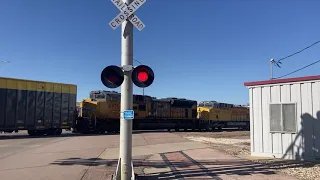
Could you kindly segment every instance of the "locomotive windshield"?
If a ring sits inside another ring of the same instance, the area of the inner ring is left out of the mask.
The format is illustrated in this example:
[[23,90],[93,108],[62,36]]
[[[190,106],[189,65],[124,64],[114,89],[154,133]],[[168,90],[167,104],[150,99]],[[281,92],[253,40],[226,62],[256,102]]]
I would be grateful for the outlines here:
[[104,91],[100,90],[102,91],[91,91],[90,94],[90,98],[95,101],[104,101],[108,100],[115,101],[120,101],[120,93],[113,91]]

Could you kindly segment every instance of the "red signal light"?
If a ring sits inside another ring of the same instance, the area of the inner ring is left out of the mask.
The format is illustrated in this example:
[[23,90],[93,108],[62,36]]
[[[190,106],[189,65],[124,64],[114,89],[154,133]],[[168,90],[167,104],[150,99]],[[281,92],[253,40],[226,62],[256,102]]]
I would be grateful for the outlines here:
[[148,77],[148,76],[147,72],[141,71],[143,72],[139,72],[137,76],[139,81],[142,82],[143,82],[147,81]]
[[135,67],[133,71],[132,72],[132,80],[133,82],[136,86],[144,88],[149,86],[153,83],[154,79],[154,75],[153,70],[149,67],[145,65],[141,65],[136,67]]

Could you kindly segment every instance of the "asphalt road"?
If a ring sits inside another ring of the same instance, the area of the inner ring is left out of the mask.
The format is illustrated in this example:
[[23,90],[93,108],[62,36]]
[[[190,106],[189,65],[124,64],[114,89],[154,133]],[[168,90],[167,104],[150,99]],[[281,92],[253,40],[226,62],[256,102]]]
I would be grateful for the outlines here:
[[18,133],[4,134],[0,134],[0,159],[2,159],[8,156],[21,152],[35,148],[40,147],[47,144],[54,143],[54,142],[66,140],[66,139],[71,138],[72,134],[68,132],[64,132],[63,137],[41,137],[43,138],[35,137],[31,137],[24,131]]
[[[88,179],[93,180],[97,179],[102,180],[106,179],[106,173],[113,172],[117,162],[119,143],[119,135],[78,135],[65,132],[61,136],[53,137],[30,137],[24,132],[16,134],[0,135],[0,179],[11,180],[51,180],[55,179],[64,180],[83,180]],[[156,132],[152,133],[133,133],[133,146],[140,147],[151,145],[171,143],[179,143],[189,141],[179,136],[166,132]],[[99,158],[102,154],[106,157],[112,157],[114,160],[100,162]],[[92,166],[99,166],[98,168],[89,168]]]
[[[69,131],[64,131],[62,135],[58,136],[54,136],[34,137],[30,137],[27,133],[27,131],[21,131],[17,133],[0,134],[0,159],[4,158],[4,157],[28,150],[47,145],[57,142],[66,140],[71,138],[85,136],[97,136],[95,135],[88,135],[74,134]],[[160,132],[158,131],[153,131],[156,132]],[[146,131],[149,132],[151,131]],[[105,136],[107,135],[102,135]]]
[[[108,134],[100,135],[79,135],[68,132],[64,132],[61,136],[52,137],[30,137],[24,132],[10,135],[0,135],[0,179],[11,180],[109,180],[112,174],[115,172],[119,155],[119,134],[112,135]],[[135,173],[145,179],[186,179],[248,179],[260,180],[271,179],[275,180],[296,179],[292,177],[288,178],[271,171],[264,165],[256,164],[250,161],[239,159],[213,149],[206,145],[199,142],[194,142],[181,137],[185,132],[178,133],[162,132],[139,132],[133,134],[132,141],[133,149],[132,151]],[[225,133],[200,133],[206,136],[223,136]],[[239,133],[227,133],[230,135],[247,135],[240,131]]]

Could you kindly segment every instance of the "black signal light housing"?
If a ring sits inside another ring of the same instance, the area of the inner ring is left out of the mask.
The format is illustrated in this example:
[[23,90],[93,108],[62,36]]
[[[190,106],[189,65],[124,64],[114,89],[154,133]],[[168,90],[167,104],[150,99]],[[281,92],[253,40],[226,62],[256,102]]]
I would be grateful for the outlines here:
[[124,74],[123,70],[120,67],[112,65],[110,66],[106,66],[108,67],[104,68],[101,74],[101,81],[106,87],[111,88],[115,88],[120,87],[124,80]]
[[138,65],[140,66],[135,67],[133,71],[132,72],[132,80],[135,85],[139,87],[144,88],[149,86],[153,83],[154,79],[154,74],[153,70],[149,67],[145,65]]

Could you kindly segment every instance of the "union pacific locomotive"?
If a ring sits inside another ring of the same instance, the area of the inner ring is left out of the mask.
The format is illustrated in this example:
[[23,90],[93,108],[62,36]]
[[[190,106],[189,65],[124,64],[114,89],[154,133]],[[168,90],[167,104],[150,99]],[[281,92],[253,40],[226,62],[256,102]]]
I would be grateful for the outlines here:
[[[210,130],[226,128],[230,128],[249,129],[249,109],[246,107],[238,106],[231,104],[221,103],[214,101],[204,101],[197,104],[197,101],[180,98],[164,98],[158,99],[154,97],[143,95],[133,95],[133,109],[135,113],[135,117],[133,121],[133,130],[151,130],[162,129],[175,130],[177,131],[181,129],[185,130]],[[76,121],[74,130],[75,132],[88,133],[93,132],[97,133],[112,132],[118,132],[120,128],[120,123],[119,119],[120,115],[120,104],[121,94],[113,91],[105,91],[99,90],[97,91],[91,91],[90,98],[85,99],[80,102],[78,108],[78,117]]]

